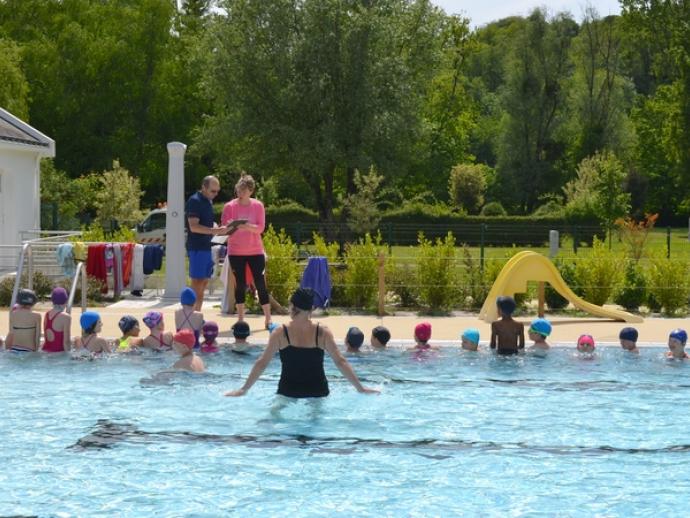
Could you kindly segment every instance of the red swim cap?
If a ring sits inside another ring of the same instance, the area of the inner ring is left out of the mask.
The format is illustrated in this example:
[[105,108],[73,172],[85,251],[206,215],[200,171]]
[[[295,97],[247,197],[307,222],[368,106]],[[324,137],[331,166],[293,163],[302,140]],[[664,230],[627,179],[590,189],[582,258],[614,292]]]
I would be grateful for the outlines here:
[[176,332],[173,339],[174,341],[187,346],[190,348],[193,348],[195,344],[195,337],[193,332],[189,329],[183,329],[177,332]]
[[415,327],[414,333],[416,338],[420,341],[424,342],[428,341],[431,337],[431,333],[432,329],[431,324],[427,322],[422,322]]

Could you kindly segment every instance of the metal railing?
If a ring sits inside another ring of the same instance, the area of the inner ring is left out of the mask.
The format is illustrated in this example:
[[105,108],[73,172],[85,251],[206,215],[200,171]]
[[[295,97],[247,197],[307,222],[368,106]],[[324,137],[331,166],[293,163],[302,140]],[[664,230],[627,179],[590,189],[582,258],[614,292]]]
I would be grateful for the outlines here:
[[15,305],[20,287],[25,258],[28,258],[28,288],[33,289],[33,265],[31,243],[24,243],[21,250],[16,272],[16,276],[11,299],[10,308]]
[[79,261],[76,266],[75,274],[72,280],[69,295],[68,303],[66,309],[66,314],[71,314],[71,310],[73,306],[78,281],[81,277],[81,307],[82,313],[86,311],[87,303],[87,292],[88,284],[86,270],[83,262]]

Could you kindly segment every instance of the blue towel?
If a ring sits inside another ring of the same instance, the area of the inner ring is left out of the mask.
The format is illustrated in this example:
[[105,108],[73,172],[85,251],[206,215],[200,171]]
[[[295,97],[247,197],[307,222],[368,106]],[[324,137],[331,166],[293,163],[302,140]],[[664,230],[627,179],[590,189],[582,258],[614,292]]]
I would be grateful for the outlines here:
[[305,288],[310,288],[315,292],[314,303],[315,307],[327,308],[330,303],[331,292],[332,288],[327,259],[324,257],[311,257],[305,269],[301,280],[300,287]]
[[56,256],[58,265],[62,268],[63,274],[66,277],[73,277],[76,269],[75,260],[73,250],[73,243],[61,243],[56,250]]
[[162,266],[162,261],[164,254],[163,246],[158,244],[150,244],[145,246],[144,250],[143,269],[145,275],[149,275],[153,273],[154,270],[160,270]]

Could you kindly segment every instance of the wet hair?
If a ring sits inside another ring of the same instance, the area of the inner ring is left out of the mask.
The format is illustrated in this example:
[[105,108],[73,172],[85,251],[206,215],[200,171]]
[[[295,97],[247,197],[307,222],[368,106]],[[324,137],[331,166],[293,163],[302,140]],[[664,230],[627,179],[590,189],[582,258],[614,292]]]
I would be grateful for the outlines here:
[[314,297],[314,293],[312,289],[308,288],[299,288],[291,295],[290,301],[294,307],[300,310],[307,311],[311,311],[313,308]]
[[119,320],[118,325],[122,333],[125,334],[132,330],[135,327],[139,325],[138,320],[134,317],[130,315],[125,315]]
[[496,304],[501,313],[507,315],[512,315],[516,308],[516,303],[513,297],[507,296],[499,296],[496,301]]
[[38,300],[36,294],[32,290],[26,289],[19,289],[16,300],[19,305],[26,306],[32,306],[36,304]]
[[390,331],[386,327],[382,326],[377,326],[372,329],[372,334],[384,347],[388,343],[391,338]]
[[250,328],[247,322],[243,321],[237,321],[231,328],[234,337],[237,338],[244,339],[251,335]]

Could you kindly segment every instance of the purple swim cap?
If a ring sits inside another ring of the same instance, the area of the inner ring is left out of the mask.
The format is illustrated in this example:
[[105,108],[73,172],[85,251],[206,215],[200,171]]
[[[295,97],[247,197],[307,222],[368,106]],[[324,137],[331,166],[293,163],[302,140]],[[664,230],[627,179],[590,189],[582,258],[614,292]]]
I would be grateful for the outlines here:
[[158,311],[150,311],[145,314],[142,320],[147,327],[151,329],[155,328],[163,319],[163,314]]
[[202,329],[202,333],[205,338],[214,338],[218,336],[219,332],[219,328],[216,322],[212,321],[204,322]]
[[65,288],[61,287],[57,287],[52,290],[51,296],[51,300],[54,305],[61,306],[66,304],[68,300],[68,294]]

